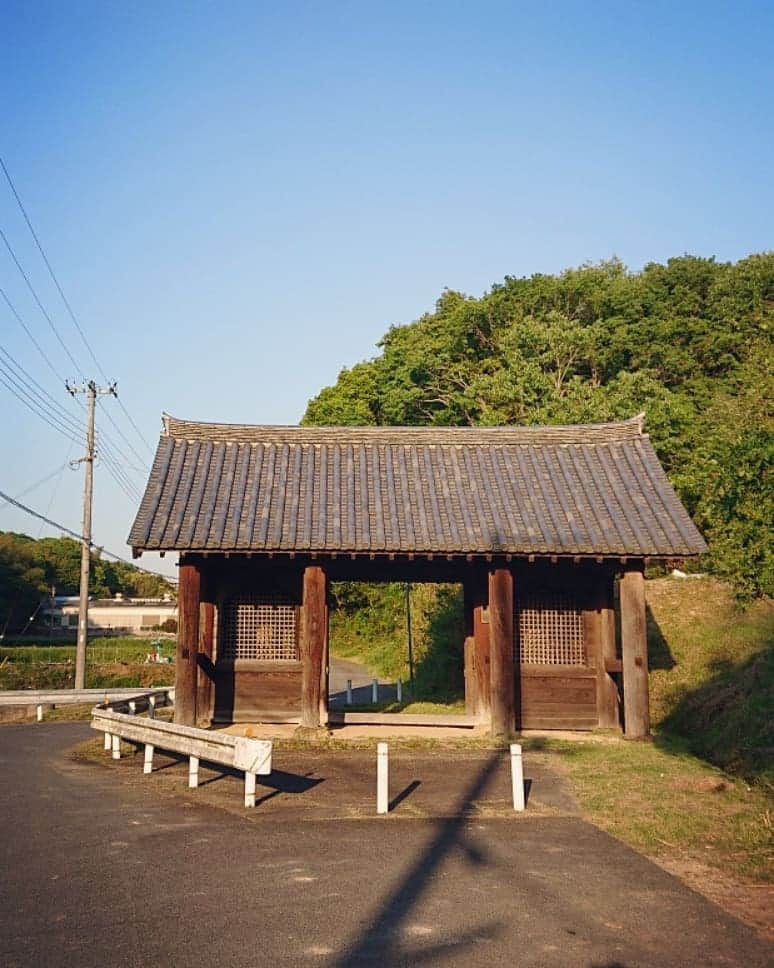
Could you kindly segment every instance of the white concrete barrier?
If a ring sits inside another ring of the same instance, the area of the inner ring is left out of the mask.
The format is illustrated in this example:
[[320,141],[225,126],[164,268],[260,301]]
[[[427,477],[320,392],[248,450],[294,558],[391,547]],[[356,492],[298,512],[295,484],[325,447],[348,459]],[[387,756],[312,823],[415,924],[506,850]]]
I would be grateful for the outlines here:
[[389,809],[389,775],[388,744],[383,742],[377,743],[377,814],[387,814]]
[[525,797],[522,756],[522,748],[520,744],[510,744],[511,771],[513,804],[515,812],[523,812],[525,809]]
[[198,784],[199,759],[232,767],[245,773],[245,807],[255,806],[255,776],[271,774],[272,741],[235,736],[219,731],[205,730],[117,712],[105,706],[97,706],[92,711],[91,727],[110,735],[112,739],[112,756],[116,759],[120,758],[120,739],[145,746],[143,773],[151,773],[155,748],[183,754],[189,756],[189,786],[195,788]]

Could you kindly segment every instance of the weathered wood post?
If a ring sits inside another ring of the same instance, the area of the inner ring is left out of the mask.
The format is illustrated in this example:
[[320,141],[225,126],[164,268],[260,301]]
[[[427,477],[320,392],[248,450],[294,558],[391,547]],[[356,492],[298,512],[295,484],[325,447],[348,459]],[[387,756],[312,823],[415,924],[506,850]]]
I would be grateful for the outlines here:
[[474,627],[475,595],[474,589],[470,581],[466,581],[463,588],[464,604],[464,646],[463,650],[464,664],[465,711],[469,715],[476,715],[478,711],[478,692],[477,687]]
[[605,728],[619,728],[619,700],[616,682],[612,678],[610,672],[617,664],[613,594],[613,577],[609,572],[600,569],[592,574],[588,605],[583,611],[584,633],[588,654],[596,669],[596,699],[598,726]]
[[204,667],[199,666],[197,672],[197,694],[196,707],[197,721],[203,724],[211,720],[214,713],[214,684],[207,668],[211,669],[214,655],[214,628],[215,616],[214,593],[214,583],[206,571],[201,583],[201,595],[199,641],[198,651],[204,660]]
[[641,738],[649,735],[650,722],[649,711],[646,606],[642,565],[626,568],[621,578],[619,588],[620,600],[623,670],[624,714],[624,732],[628,738]]
[[489,611],[490,657],[491,725],[491,735],[496,736],[511,736],[515,726],[515,709],[513,653],[513,575],[509,568],[495,568],[489,572]]
[[175,723],[192,726],[196,725],[197,687],[197,657],[199,638],[201,576],[197,565],[182,558],[179,568],[178,603],[178,631],[176,657],[174,718]]
[[303,630],[300,646],[302,669],[301,692],[301,726],[315,728],[321,725],[320,714],[321,680],[322,676],[326,634],[326,574],[321,566],[309,566],[304,569],[302,606],[303,612]]
[[482,724],[490,724],[490,645],[488,599],[488,583],[487,574],[476,569],[465,578],[465,596],[472,613],[472,667],[470,671],[472,675],[471,689],[472,697],[475,701],[472,712]]

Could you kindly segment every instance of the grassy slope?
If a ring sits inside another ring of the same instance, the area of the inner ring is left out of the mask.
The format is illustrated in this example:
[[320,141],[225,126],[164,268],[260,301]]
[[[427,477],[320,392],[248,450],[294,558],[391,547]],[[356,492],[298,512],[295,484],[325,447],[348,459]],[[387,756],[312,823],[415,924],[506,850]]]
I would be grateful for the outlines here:
[[736,607],[726,585],[709,578],[682,580],[666,578],[647,582],[649,614],[652,722],[660,735],[684,737],[691,751],[732,773],[774,787],[774,602],[763,600],[742,611]]

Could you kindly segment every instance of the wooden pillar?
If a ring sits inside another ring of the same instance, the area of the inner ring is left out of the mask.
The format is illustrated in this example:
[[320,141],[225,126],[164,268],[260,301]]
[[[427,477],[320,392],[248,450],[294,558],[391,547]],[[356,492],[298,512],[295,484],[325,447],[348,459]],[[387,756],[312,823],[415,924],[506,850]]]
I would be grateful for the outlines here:
[[474,629],[475,591],[470,581],[466,581],[463,588],[464,612],[464,675],[465,697],[465,710],[467,715],[476,715],[478,711],[478,695]]
[[650,728],[649,713],[646,613],[643,571],[641,567],[626,569],[620,580],[619,591],[620,597],[624,706],[624,732],[628,738],[641,738],[647,736]]
[[305,567],[303,578],[302,631],[300,650],[302,667],[301,726],[315,728],[320,726],[320,710],[321,688],[326,635],[326,577],[323,569],[318,566]]
[[490,685],[491,699],[491,735],[496,736],[509,736],[514,732],[515,722],[514,670],[513,653],[513,574],[508,568],[496,568],[489,572]]
[[197,689],[197,655],[199,643],[200,599],[201,576],[198,565],[182,560],[179,569],[178,600],[178,631],[176,655],[174,715],[175,723],[192,726],[196,725]]
[[327,594],[327,586],[326,588],[325,614],[324,625],[324,640],[321,664],[320,694],[319,701],[320,721],[321,725],[328,725],[329,702],[329,649],[330,627],[330,607]]
[[616,670],[620,670],[620,663],[617,657],[614,594],[614,577],[606,572],[600,591],[600,655],[603,674],[598,669],[598,692],[597,697],[599,720],[599,726],[604,728],[621,729],[620,705],[621,701],[617,679],[612,675]]
[[605,728],[620,728],[618,687],[611,675],[619,665],[616,654],[615,629],[615,619],[613,603],[613,578],[609,572],[601,568],[590,576],[590,586],[587,593],[588,606],[584,610],[584,635],[589,662],[595,667],[597,680],[596,689],[596,699],[598,726]]
[[200,616],[197,703],[197,721],[203,723],[211,721],[214,715],[214,632],[215,608],[209,582],[206,582],[206,589],[201,596],[205,599],[200,605]]

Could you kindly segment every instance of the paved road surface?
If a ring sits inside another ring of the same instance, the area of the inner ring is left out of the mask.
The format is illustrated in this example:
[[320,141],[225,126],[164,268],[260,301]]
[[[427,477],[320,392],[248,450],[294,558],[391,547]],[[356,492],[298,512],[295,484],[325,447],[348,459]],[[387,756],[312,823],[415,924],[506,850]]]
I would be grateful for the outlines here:
[[[374,676],[365,665],[354,660],[331,656],[329,678],[329,700],[331,705],[335,707],[346,705],[346,688],[347,680],[351,680],[353,689],[353,704],[359,705],[370,704],[372,700],[372,683]],[[378,694],[380,700],[396,699],[396,687],[394,682],[380,681]]]
[[[238,812],[228,812],[186,796],[160,796],[160,780],[114,769],[69,761],[64,752],[90,732],[83,724],[53,723],[0,728],[0,815],[3,824],[0,875],[0,962],[4,966],[194,966],[328,965],[581,966],[770,966],[773,952],[749,930],[637,854],[576,817],[541,815],[516,819],[464,815],[487,781],[492,768],[486,761],[473,771],[458,766],[460,793],[458,816],[417,820],[399,811],[387,818],[321,820],[272,809],[247,821]],[[325,757],[317,766],[325,778]]]

